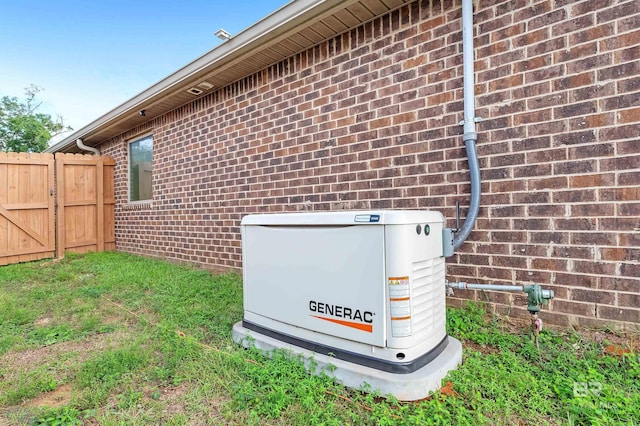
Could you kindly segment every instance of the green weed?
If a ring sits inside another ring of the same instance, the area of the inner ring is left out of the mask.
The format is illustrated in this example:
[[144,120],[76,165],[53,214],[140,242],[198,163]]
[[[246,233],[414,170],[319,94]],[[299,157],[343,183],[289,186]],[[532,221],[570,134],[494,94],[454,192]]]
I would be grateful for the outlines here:
[[59,324],[48,327],[38,327],[28,332],[27,337],[27,342],[33,345],[42,346],[48,346],[53,344],[71,339],[75,334],[73,329],[67,324]]
[[44,410],[33,423],[35,426],[73,426],[82,424],[83,414],[78,410],[72,407],[62,407],[60,408]]
[[148,354],[139,346],[136,345],[132,346],[108,351],[98,354],[83,364],[78,371],[75,382],[79,389],[86,389],[84,401],[88,408],[99,404],[104,401],[121,381],[126,376],[131,374],[146,364],[148,360]]

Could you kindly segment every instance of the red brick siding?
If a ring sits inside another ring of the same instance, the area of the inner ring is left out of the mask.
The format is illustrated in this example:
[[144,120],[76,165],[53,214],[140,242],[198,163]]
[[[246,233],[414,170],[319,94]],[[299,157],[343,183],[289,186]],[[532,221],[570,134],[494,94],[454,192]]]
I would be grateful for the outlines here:
[[[186,105],[102,145],[103,152],[117,159],[117,249],[192,263],[215,269],[241,268],[240,219],[248,213],[356,209],[435,209],[444,212],[452,225],[455,201],[468,205],[468,171],[461,134],[462,90],[460,2],[431,0],[414,3]],[[478,125],[483,197],[477,226],[459,253],[448,261],[448,279],[475,282],[539,282],[557,293],[546,318],[558,324],[600,325],[613,321],[640,322],[640,76],[640,3],[636,1],[484,0],[475,4],[477,115],[485,120]],[[126,140],[151,128],[154,135],[154,205],[136,210],[127,207]],[[457,297],[495,301],[500,310],[527,316],[522,296],[459,291]]]

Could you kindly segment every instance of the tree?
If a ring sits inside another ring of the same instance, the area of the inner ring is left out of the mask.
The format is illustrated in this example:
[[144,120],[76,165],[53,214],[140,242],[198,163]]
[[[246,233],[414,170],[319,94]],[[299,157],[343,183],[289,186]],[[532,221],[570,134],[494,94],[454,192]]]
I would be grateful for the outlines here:
[[0,152],[41,152],[46,149],[51,138],[73,129],[64,124],[62,117],[58,116],[55,120],[48,114],[36,112],[42,103],[36,100],[36,95],[44,89],[35,85],[31,85],[25,89],[26,100],[22,101],[15,97],[4,96],[0,101]]

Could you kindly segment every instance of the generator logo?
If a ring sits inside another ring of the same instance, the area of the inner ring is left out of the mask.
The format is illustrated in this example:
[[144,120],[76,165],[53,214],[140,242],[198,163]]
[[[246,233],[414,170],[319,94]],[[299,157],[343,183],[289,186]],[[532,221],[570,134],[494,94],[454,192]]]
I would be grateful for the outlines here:
[[328,304],[311,300],[309,302],[309,309],[313,314],[310,316],[336,324],[367,332],[372,334],[373,328],[373,319],[374,313],[344,306]]

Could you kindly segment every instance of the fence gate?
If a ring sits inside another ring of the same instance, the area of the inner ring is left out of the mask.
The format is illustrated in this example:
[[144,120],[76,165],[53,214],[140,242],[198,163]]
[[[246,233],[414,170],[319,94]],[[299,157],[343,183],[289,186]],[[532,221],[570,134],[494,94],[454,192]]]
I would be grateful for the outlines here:
[[54,256],[55,242],[54,236],[55,226],[54,193],[55,189],[54,176],[54,157],[50,154],[6,153],[0,153],[0,265],[35,260]]
[[114,159],[89,155],[66,154],[58,153],[56,157],[57,217],[57,251],[60,258],[65,251],[70,251],[82,253],[89,251],[102,251],[115,248],[114,215],[113,169],[115,164]]
[[55,158],[50,154],[0,153],[0,265],[29,261],[55,256],[63,257],[65,251],[83,252],[115,249],[114,216],[115,202],[113,180],[114,160],[108,157],[57,153]]

